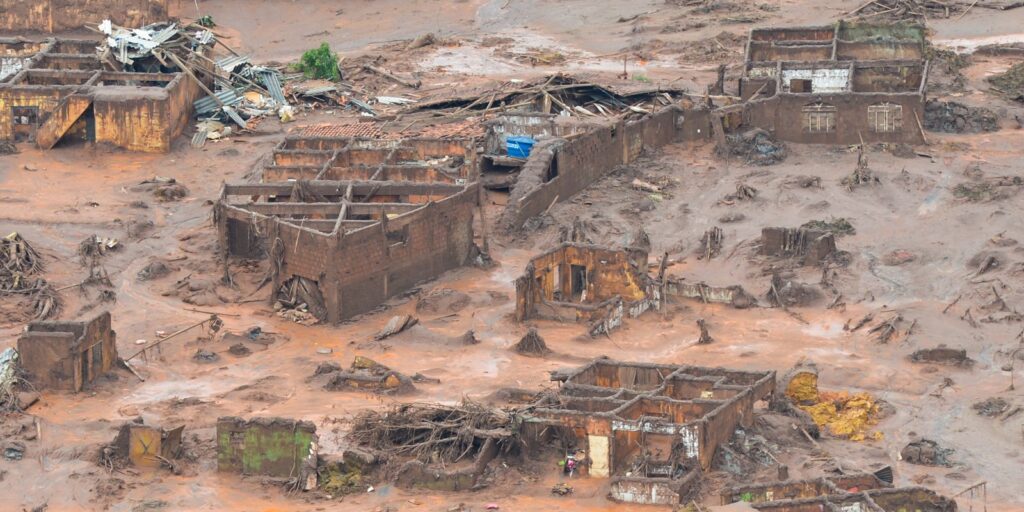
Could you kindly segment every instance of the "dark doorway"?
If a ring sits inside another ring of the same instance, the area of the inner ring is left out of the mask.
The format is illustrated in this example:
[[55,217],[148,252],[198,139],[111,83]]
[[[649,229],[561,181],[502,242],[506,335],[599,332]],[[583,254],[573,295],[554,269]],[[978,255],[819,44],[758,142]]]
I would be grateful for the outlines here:
[[576,302],[582,302],[586,300],[585,293],[587,286],[587,271],[585,266],[575,265],[571,265],[571,290],[572,300]]

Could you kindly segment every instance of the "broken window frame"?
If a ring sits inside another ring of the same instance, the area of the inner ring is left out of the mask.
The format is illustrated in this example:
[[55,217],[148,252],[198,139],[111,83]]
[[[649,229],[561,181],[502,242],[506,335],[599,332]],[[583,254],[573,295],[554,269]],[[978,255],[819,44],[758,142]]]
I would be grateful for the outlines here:
[[816,102],[802,107],[802,126],[804,133],[834,133],[836,129],[837,119],[837,108],[833,105],[822,102]]
[[896,133],[902,130],[903,107],[899,104],[890,102],[884,102],[867,106],[867,120],[870,131],[876,133]]
[[35,106],[16,106],[11,106],[12,124],[18,126],[39,126],[39,107]]

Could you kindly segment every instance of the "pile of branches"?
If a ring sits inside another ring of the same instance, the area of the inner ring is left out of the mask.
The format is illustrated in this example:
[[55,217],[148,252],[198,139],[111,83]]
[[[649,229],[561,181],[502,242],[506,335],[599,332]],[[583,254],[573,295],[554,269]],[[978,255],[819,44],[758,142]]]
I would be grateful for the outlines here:
[[461,405],[454,406],[431,404],[401,404],[383,412],[371,410],[359,414],[353,421],[349,439],[357,445],[377,451],[390,458],[395,456],[412,458],[426,463],[431,462],[455,463],[468,457],[473,458],[488,440],[498,443],[499,453],[509,453],[518,450],[520,443],[515,415],[511,412],[492,408],[466,399]]
[[30,297],[34,319],[45,319],[58,313],[60,309],[60,300],[56,292],[45,279],[38,275],[44,270],[44,264],[38,252],[17,232],[13,232],[0,240],[0,296],[22,295]]
[[968,7],[962,3],[954,0],[947,1],[935,0],[873,0],[850,12],[862,18],[876,18],[880,17],[895,20],[911,20],[933,18],[948,18],[952,16],[962,14]]

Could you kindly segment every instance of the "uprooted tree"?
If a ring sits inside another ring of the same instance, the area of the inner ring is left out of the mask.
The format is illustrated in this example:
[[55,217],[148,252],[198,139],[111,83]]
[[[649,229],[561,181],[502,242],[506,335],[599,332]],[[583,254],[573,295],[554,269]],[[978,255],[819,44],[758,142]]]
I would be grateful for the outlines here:
[[353,419],[349,439],[357,445],[374,450],[388,457],[402,457],[428,462],[454,463],[467,458],[472,458],[482,451],[496,448],[501,455],[516,452],[521,448],[521,441],[516,426],[518,422],[513,411],[492,408],[466,399],[461,405],[417,404],[400,404],[386,411],[367,410]]

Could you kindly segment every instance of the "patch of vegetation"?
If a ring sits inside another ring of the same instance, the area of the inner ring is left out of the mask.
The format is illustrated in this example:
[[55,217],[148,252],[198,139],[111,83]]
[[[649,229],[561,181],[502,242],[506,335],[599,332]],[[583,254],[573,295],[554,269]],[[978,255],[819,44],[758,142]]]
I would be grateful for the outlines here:
[[832,233],[837,237],[848,235],[852,235],[856,233],[855,229],[851,223],[845,218],[836,218],[834,217],[827,221],[823,220],[816,220],[810,221],[802,225],[801,228],[824,231]]
[[319,469],[318,474],[320,482],[318,486],[321,491],[333,496],[340,496],[357,492],[364,492],[366,487],[363,481],[362,473],[359,470],[354,468],[346,472],[336,464],[330,467],[323,467]]
[[338,57],[336,53],[332,52],[328,44],[323,42],[320,47],[308,51],[303,54],[296,68],[309,78],[325,79],[335,81],[340,79],[340,73],[338,69]]

